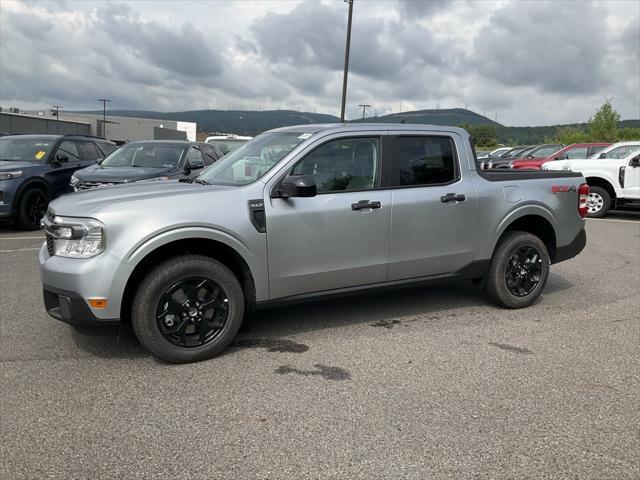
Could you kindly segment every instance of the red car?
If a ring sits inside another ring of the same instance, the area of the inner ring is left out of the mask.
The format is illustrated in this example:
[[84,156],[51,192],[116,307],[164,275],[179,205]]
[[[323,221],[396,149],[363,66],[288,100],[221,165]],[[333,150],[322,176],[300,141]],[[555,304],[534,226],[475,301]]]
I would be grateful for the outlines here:
[[540,170],[542,166],[545,162],[556,160],[577,159],[584,159],[588,158],[611,144],[607,143],[576,143],[559,149],[544,157],[539,154],[532,157],[514,160],[511,164],[511,169],[531,169]]

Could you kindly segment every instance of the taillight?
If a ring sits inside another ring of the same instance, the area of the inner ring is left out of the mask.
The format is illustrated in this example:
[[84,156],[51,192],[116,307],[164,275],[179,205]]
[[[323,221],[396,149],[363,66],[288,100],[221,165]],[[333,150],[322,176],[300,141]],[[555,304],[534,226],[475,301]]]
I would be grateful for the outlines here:
[[588,184],[584,183],[586,184],[581,184],[578,191],[579,193],[578,211],[581,218],[585,218],[587,216],[588,208],[587,204],[588,202],[589,188]]

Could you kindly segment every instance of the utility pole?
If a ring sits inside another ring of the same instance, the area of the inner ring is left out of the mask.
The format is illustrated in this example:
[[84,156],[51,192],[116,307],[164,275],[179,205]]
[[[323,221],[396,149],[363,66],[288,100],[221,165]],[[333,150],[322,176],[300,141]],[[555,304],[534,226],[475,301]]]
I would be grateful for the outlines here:
[[341,122],[345,121],[346,92],[347,88],[348,69],[350,48],[351,28],[352,24],[353,4],[354,0],[343,0],[349,5],[348,16],[347,35],[346,39],[345,58],[344,66],[343,85],[342,97],[341,116]]
[[106,138],[106,103],[112,101],[109,99],[99,99],[97,100],[103,103],[103,116],[102,133],[102,137]]
[[364,122],[365,118],[365,115],[366,109],[371,107],[371,105],[365,104],[359,104],[358,106],[363,108],[362,118],[362,122]]
[[63,107],[59,105],[53,105],[52,107],[56,109],[56,134],[59,134],[59,109]]

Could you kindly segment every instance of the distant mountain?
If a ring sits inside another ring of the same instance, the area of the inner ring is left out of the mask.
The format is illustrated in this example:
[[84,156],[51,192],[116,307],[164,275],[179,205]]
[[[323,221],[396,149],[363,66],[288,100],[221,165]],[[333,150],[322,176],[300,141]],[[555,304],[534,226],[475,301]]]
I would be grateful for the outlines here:
[[[502,125],[493,121],[486,117],[469,110],[460,108],[454,108],[452,109],[418,110],[391,114],[378,117],[366,117],[365,122],[382,123],[400,123],[427,124],[449,126],[456,126],[465,124],[474,125],[490,125],[496,127],[502,127]],[[351,120],[355,122],[360,120]]]
[[[193,122],[197,123],[199,131],[210,132],[220,132],[253,135],[277,127],[301,124],[320,123],[336,123],[340,121],[338,117],[331,115],[289,110],[258,111],[222,110],[204,110],[173,112],[141,111],[132,110],[108,110],[107,115],[117,116],[149,118],[168,120]],[[510,127],[499,124],[486,117],[467,109],[455,108],[401,112],[377,117],[367,117],[365,121],[371,123],[401,123],[428,124],[448,126],[471,125],[487,125],[495,127],[499,143],[506,144],[539,144],[554,136],[561,127],[573,127],[584,128],[586,124],[557,125],[529,127]],[[640,127],[640,120],[624,120],[619,123],[620,128],[631,127]],[[102,110],[89,112],[77,112],[82,113],[102,114]],[[354,119],[349,122],[359,122],[362,120]]]
[[[136,117],[178,121],[193,122],[197,123],[198,130],[206,132],[221,132],[248,135],[255,135],[266,130],[284,126],[317,123],[331,123],[340,122],[339,118],[332,115],[286,110],[263,111],[213,110],[204,110],[173,112],[139,111],[127,110],[110,110],[106,113],[113,116]],[[102,114],[102,110],[93,112],[81,112],[86,113]]]

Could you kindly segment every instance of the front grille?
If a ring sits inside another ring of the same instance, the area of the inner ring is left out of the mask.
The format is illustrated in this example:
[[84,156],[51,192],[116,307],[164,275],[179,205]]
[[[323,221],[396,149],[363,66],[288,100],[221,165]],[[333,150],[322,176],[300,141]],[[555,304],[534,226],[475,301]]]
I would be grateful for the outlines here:
[[46,242],[47,250],[50,256],[53,256],[54,254],[54,242],[52,236],[47,233],[46,236]]
[[81,191],[93,189],[101,187],[106,187],[115,185],[112,183],[92,182],[86,181],[84,181],[79,183],[74,186],[75,191]]

